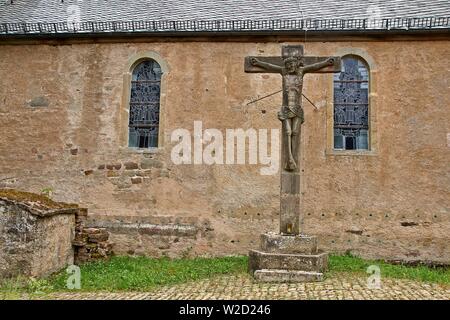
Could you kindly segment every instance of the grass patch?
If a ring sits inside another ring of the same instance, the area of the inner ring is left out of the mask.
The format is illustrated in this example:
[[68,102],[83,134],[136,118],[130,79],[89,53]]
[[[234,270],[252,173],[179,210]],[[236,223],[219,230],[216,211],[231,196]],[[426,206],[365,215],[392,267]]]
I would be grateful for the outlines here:
[[[237,257],[178,259],[155,259],[143,257],[114,257],[107,261],[85,264],[81,266],[81,275],[82,291],[147,291],[159,286],[176,284],[214,277],[218,275],[246,274],[248,258],[243,256]],[[331,255],[329,262],[329,271],[326,277],[332,277],[342,273],[349,273],[370,276],[365,272],[370,265],[380,266],[382,278],[397,278],[450,285],[450,268],[435,268],[424,266],[411,266],[395,265],[380,261],[366,260],[356,257]],[[68,276],[64,270],[54,276],[44,279],[9,280],[0,286],[0,295],[7,296],[19,293],[40,294],[56,291],[67,291],[66,284]]]
[[335,255],[331,255],[329,261],[329,276],[331,276],[337,272],[366,273],[367,268],[372,265],[377,265],[381,271],[381,277],[415,280],[416,281],[436,283],[450,285],[450,268],[440,267],[418,266],[411,266],[392,264],[378,260],[365,260],[361,258],[348,255],[341,256]]
[[[154,259],[142,257],[113,257],[110,261],[91,263],[81,266],[82,284],[82,290],[86,291],[97,290],[104,290],[108,291],[117,290],[130,290],[139,291],[152,289],[157,286],[174,284],[208,278],[218,275],[244,273],[247,268],[247,257],[198,258],[190,259],[176,259],[172,260],[167,258],[158,259]],[[52,277],[50,281],[55,289],[64,290],[66,287],[67,274],[61,273],[56,276]]]

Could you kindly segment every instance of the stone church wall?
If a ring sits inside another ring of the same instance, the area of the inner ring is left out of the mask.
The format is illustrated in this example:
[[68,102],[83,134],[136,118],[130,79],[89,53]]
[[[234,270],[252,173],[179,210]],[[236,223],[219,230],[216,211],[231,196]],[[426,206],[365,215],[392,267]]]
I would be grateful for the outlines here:
[[[51,189],[56,200],[77,203],[89,209],[91,226],[108,228],[116,254],[145,254],[153,256],[219,255],[244,254],[258,243],[260,232],[278,230],[279,174],[265,176],[260,174],[261,165],[174,165],[170,159],[172,130],[183,128],[193,131],[194,121],[202,121],[203,128],[230,129],[241,128],[269,129],[281,127],[276,115],[281,99],[278,94],[247,106],[250,101],[280,89],[281,82],[278,75],[248,75],[243,70],[244,57],[251,55],[280,55],[281,44],[274,42],[263,42],[255,38],[245,42],[230,41],[178,42],[174,40],[120,43],[73,43],[22,45],[0,44],[0,187],[11,187],[40,193],[44,189]],[[450,262],[450,192],[449,161],[450,157],[448,71],[448,41],[342,41],[306,43],[305,53],[309,55],[331,55],[358,54],[368,62],[371,73],[371,151],[362,153],[336,152],[331,149],[332,75],[306,75],[304,93],[317,105],[318,111],[305,102],[305,122],[302,135],[303,146],[302,165],[305,177],[301,183],[303,199],[302,208],[305,232],[320,236],[319,247],[334,252],[348,252],[366,257],[392,260]],[[143,152],[128,149],[126,143],[127,126],[126,79],[133,59],[147,55],[160,57],[167,67],[163,80],[161,117],[162,145],[156,152]]]

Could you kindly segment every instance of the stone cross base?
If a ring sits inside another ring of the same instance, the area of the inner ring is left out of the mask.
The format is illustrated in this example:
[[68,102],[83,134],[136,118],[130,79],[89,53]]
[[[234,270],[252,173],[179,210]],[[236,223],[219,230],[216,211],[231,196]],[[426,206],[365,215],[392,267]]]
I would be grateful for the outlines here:
[[313,236],[297,235],[283,235],[272,233],[261,234],[261,239],[260,250],[251,250],[249,253],[249,272],[253,275],[256,280],[266,282],[283,282],[287,283],[300,282],[315,282],[323,280],[323,274],[326,270],[328,265],[328,254],[319,251],[317,247],[317,238]]

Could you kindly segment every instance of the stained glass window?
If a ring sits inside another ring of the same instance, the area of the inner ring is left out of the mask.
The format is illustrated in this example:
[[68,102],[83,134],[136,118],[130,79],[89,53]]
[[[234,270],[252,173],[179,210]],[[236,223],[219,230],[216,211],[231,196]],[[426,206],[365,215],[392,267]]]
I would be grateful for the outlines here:
[[160,92],[162,71],[160,66],[155,60],[145,60],[137,65],[133,71],[132,75],[129,120],[129,146],[140,148],[154,148],[158,146],[159,117],[160,105]]
[[369,144],[369,70],[365,62],[353,56],[347,56],[342,59],[342,71],[334,75],[334,148],[342,150],[369,150]]

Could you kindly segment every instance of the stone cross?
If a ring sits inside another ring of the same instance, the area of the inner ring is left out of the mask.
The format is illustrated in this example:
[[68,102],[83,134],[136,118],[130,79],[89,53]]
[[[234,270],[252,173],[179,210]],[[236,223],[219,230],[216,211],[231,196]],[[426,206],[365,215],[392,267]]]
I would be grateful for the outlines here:
[[282,140],[281,157],[282,165],[280,199],[280,233],[286,235],[299,235],[301,231],[300,221],[304,221],[300,217],[300,185],[301,171],[299,167],[301,136],[301,126],[304,121],[302,103],[303,76],[308,73],[332,73],[341,71],[341,61],[339,57],[309,57],[303,55],[303,45],[295,46],[282,46],[282,57],[245,57],[245,72],[252,73],[278,73],[282,75],[283,83],[283,103],[277,118],[282,122]]

